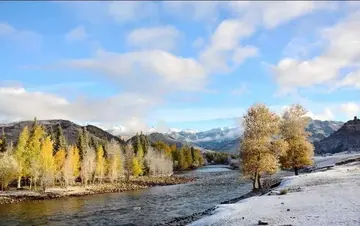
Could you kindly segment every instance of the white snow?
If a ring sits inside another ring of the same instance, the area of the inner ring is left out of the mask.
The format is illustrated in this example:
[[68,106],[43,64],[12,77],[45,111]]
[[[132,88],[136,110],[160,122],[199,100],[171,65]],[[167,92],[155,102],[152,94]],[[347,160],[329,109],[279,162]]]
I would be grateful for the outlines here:
[[[243,200],[235,204],[219,205],[219,208],[214,211],[213,215],[205,217],[190,224],[193,226],[214,225],[257,225],[259,220],[270,223],[268,225],[302,225],[306,226],[311,225],[323,226],[334,225],[360,225],[360,162],[354,162],[346,165],[336,166],[330,170],[326,171],[287,177],[283,181],[282,183],[275,191],[263,196],[258,196]],[[282,189],[288,189],[288,193],[284,195],[277,195]],[[334,162],[334,156],[333,157],[322,161]],[[349,156],[340,156],[336,160],[341,160]]]

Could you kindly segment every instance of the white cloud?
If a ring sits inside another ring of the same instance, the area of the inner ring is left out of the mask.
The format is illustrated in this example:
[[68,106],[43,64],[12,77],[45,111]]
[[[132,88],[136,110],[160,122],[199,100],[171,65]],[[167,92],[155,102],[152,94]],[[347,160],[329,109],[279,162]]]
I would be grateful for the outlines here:
[[65,35],[65,39],[68,41],[80,41],[85,40],[88,36],[88,35],[84,27],[82,26],[78,26],[70,31]]
[[350,102],[343,104],[340,106],[340,110],[345,113],[348,118],[350,119],[355,116],[360,116],[360,104],[358,103],[353,102]]
[[206,82],[207,75],[201,65],[195,59],[177,57],[167,52],[158,50],[144,51],[125,53],[124,54],[101,51],[99,51],[94,58],[71,60],[64,62],[65,66],[68,66],[81,69],[85,69],[100,73],[100,75],[106,75],[124,85],[125,89],[141,91],[151,93],[167,92],[179,90],[192,91],[202,90]]
[[17,29],[9,24],[4,22],[0,22],[0,39],[4,38],[10,41],[15,42],[23,48],[25,48],[38,49],[41,45],[42,40],[42,36],[36,32],[27,30],[23,30]]
[[198,21],[202,20],[208,22],[212,22],[216,20],[218,16],[220,6],[224,4],[222,1],[164,1],[163,4],[164,11],[169,13],[170,15],[174,15],[179,17],[182,19],[189,19]]
[[321,112],[318,114],[314,114],[313,112],[309,111],[307,114],[307,116],[313,118],[311,119],[324,120],[331,120],[335,119],[334,113],[329,109],[331,108],[325,108],[323,112]]
[[200,60],[205,67],[206,67],[208,71],[217,72],[225,72],[229,70],[228,64],[229,59],[231,59],[232,66],[235,67],[239,65],[242,61],[249,57],[255,56],[257,53],[256,47],[249,46],[241,47],[239,41],[243,38],[252,35],[254,31],[254,27],[239,20],[233,19],[229,19],[221,22],[213,34],[211,38],[210,44],[200,53]]
[[116,21],[120,23],[132,22],[138,20],[150,18],[156,16],[158,12],[158,3],[154,2],[147,1],[143,2],[139,1],[119,1],[117,2],[112,2],[108,4],[108,12],[111,17]]
[[181,34],[179,30],[178,30],[173,26],[162,26],[147,28],[141,28],[133,30],[127,37],[127,42],[129,45],[143,49],[151,49],[170,50],[174,49],[178,43],[177,41]]
[[[280,92],[287,93],[297,89],[298,88],[304,88],[316,85],[326,85],[334,87],[339,80],[341,69],[356,66],[360,57],[360,32],[358,28],[360,25],[360,12],[356,12],[348,16],[345,20],[341,21],[334,26],[321,30],[321,35],[324,43],[328,43],[327,47],[322,54],[311,59],[302,61],[291,58],[282,59],[277,65],[272,67],[273,69],[275,80],[280,87]],[[344,81],[344,85],[348,85],[350,80]]]
[[204,38],[200,37],[197,38],[192,42],[192,46],[196,48],[200,48],[203,47],[203,46],[205,42]]
[[14,88],[12,87],[0,87],[0,118],[8,122],[22,120],[30,120],[36,117],[39,119],[66,119],[84,123],[90,123],[102,126],[104,128],[110,128],[110,125],[122,125],[125,129],[123,134],[137,132],[141,130],[147,131],[147,125],[143,122],[144,116],[148,114],[150,109],[158,104],[157,99],[151,98],[133,93],[123,93],[104,99],[78,99],[71,101],[59,96],[48,93],[38,92],[31,92],[21,87]]

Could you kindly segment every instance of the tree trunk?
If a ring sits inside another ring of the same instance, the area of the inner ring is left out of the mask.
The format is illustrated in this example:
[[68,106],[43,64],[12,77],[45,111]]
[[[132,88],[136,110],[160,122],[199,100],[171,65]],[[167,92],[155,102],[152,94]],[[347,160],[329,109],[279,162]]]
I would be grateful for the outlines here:
[[20,189],[21,187],[21,176],[19,176],[18,179],[17,188]]
[[256,171],[254,176],[253,183],[253,190],[255,191],[260,189],[259,173],[257,172]]
[[259,173],[258,178],[258,186],[260,190],[262,187],[261,181],[261,177]]
[[294,168],[295,175],[298,175],[298,169],[299,168],[295,167]]
[[30,177],[30,185],[29,186],[31,191],[32,187],[32,177]]

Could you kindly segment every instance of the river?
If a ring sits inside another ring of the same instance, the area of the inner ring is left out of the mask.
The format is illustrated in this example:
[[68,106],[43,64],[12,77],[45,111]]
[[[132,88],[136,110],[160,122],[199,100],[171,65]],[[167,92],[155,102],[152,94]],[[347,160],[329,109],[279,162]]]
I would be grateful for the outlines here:
[[182,173],[182,175],[196,177],[196,181],[185,184],[156,187],[130,192],[118,193],[111,193],[78,197],[72,197],[50,200],[23,202],[12,204],[0,205],[0,225],[100,225],[139,225],[144,226],[167,221],[177,217],[187,216],[210,208],[224,201],[238,197],[245,194],[251,190],[251,184],[246,180],[240,178],[239,171],[229,169],[224,166],[208,166],[192,171]]

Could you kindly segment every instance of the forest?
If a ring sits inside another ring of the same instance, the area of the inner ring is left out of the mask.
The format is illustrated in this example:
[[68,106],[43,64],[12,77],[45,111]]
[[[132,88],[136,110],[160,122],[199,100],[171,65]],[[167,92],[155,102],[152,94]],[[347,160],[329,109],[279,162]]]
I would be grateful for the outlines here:
[[24,127],[19,136],[17,141],[14,145],[6,141],[6,137],[3,131],[0,141],[0,181],[2,190],[6,189],[10,183],[16,180],[18,190],[23,186],[33,189],[43,191],[50,186],[55,186],[66,187],[74,185],[82,185],[125,182],[129,181],[130,177],[146,177],[169,176],[173,175],[173,170],[183,170],[192,169],[203,165],[204,161],[200,150],[187,146],[179,148],[174,145],[170,146],[162,142],[150,143],[144,134],[136,135],[134,141],[127,145],[122,145],[118,142],[114,140],[107,142],[90,139],[85,127],[79,133],[76,145],[68,145],[63,133],[60,124],[55,132],[48,134],[42,126],[38,124],[35,117],[33,124],[29,127]]

